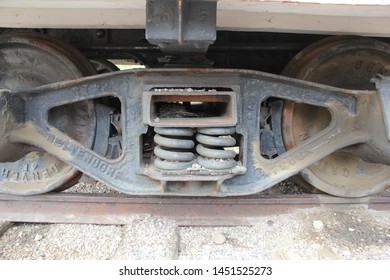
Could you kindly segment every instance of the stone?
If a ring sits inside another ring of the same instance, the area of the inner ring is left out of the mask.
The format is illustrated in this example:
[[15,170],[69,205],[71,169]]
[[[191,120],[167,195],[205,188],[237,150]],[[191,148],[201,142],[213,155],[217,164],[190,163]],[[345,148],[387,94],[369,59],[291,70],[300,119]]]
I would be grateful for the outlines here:
[[218,232],[212,232],[211,234],[211,238],[212,240],[215,244],[220,245],[226,242],[226,238],[222,233]]
[[323,229],[324,225],[322,221],[318,220],[314,220],[316,221],[313,221],[313,226],[316,231],[319,232]]
[[35,241],[39,241],[43,239],[43,236],[40,234],[36,234],[35,238],[34,239]]
[[318,251],[318,255],[320,259],[329,260],[335,260],[339,259],[337,255],[331,248],[327,247],[324,247],[319,250]]

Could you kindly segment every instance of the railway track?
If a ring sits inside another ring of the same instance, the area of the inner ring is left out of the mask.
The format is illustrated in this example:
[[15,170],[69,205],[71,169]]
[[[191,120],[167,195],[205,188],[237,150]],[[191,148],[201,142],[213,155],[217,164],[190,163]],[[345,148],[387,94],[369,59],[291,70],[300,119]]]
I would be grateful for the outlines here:
[[290,213],[296,210],[320,207],[334,207],[345,208],[351,206],[363,206],[373,210],[390,211],[390,192],[385,192],[379,195],[360,198],[342,198],[321,194],[267,195],[256,195],[232,198],[197,198],[175,197],[142,197],[128,196],[121,194],[106,194],[58,193],[24,197],[5,195],[0,195],[0,221],[44,223],[110,224],[115,225],[128,223],[130,215],[141,214],[148,214],[168,218],[176,221],[177,225],[188,226],[226,226],[249,225],[256,223],[256,219],[263,216]]
[[60,193],[25,197],[0,195],[0,206],[0,224],[0,259],[205,259],[216,259],[222,255],[228,259],[252,259],[254,255],[262,259],[388,259],[390,255],[390,232],[388,215],[390,208],[390,191],[382,194],[358,199],[348,199],[319,194],[272,194],[230,198],[137,197],[114,193]]

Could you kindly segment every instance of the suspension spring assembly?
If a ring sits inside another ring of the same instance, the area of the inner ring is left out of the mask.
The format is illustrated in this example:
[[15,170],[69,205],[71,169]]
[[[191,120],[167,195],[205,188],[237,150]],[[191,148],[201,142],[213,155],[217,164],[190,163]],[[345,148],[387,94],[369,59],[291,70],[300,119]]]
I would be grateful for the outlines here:
[[235,127],[221,127],[219,128],[201,128],[197,130],[196,139],[199,143],[196,148],[197,153],[200,155],[197,159],[197,163],[202,166],[208,169],[217,169],[217,170],[233,168],[236,164],[235,157],[237,153],[233,150],[225,149],[223,148],[235,146],[236,141],[231,135],[235,133]]
[[194,129],[188,128],[167,128],[155,127],[154,130],[156,133],[154,140],[157,145],[154,149],[154,153],[156,157],[154,164],[156,167],[165,170],[178,170],[185,169],[191,167],[193,163],[194,155],[191,151],[195,145],[193,140],[190,139],[195,133]]

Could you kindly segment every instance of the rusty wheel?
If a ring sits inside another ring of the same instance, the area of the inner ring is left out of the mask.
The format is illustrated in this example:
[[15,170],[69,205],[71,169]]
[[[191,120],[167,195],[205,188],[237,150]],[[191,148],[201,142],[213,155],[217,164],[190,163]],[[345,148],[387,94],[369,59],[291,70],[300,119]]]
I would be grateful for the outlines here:
[[[347,89],[366,90],[376,89],[370,80],[374,75],[390,73],[390,46],[374,39],[348,36],[336,36],[315,43],[297,54],[286,67],[282,74],[291,77]],[[383,165],[366,162],[347,150],[342,150],[328,156],[302,171],[298,177],[306,186],[311,185],[327,193],[339,196],[352,197],[359,197],[377,193],[383,189],[382,182],[390,177],[390,167]],[[327,127],[331,118],[329,113],[326,109],[304,104],[300,104],[287,100],[284,104],[282,122],[283,136],[286,149],[290,149]]]
[[[43,35],[31,33],[15,33],[0,35],[0,89],[15,91],[46,84],[77,78],[95,73],[94,69],[82,55],[71,47],[59,41]],[[78,171],[45,152],[29,146],[11,143],[4,146],[0,151],[0,192],[9,194],[26,195],[44,193],[67,185],[77,177]],[[82,144],[92,147],[95,129],[95,115],[93,101],[83,101],[74,104],[62,106],[51,110],[48,117],[51,124]]]

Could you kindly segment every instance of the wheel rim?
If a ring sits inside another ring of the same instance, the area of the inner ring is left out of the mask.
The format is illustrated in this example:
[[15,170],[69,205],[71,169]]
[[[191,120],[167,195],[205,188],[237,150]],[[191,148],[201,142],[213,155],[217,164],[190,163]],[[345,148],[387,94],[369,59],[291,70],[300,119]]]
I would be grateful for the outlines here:
[[[13,33],[0,36],[0,88],[11,90],[21,90],[27,88],[81,77],[94,74],[94,69],[84,57],[71,47],[55,39],[40,34],[22,33]],[[0,192],[9,194],[26,195],[45,193],[66,185],[72,182],[78,175],[78,171],[45,152],[31,147],[24,147],[28,152],[11,159],[3,159],[0,163]],[[92,101],[82,101],[53,110],[49,115],[51,123],[77,141],[88,147],[92,147],[95,128],[94,106]],[[64,119],[59,120],[60,116],[68,116]]]
[[[286,67],[282,74],[291,77],[343,88],[361,90],[372,90],[376,87],[369,81],[374,75],[390,73],[390,47],[386,44],[373,39],[347,36],[340,36],[322,40],[310,46],[297,55]],[[384,165],[369,163],[349,153],[338,151],[317,162],[300,173],[300,179],[325,192],[335,195],[349,197],[360,197],[376,193],[386,188],[382,182],[388,181],[390,177],[390,167]],[[330,120],[329,112],[325,109],[311,106],[306,104],[300,104],[287,100],[284,105],[282,123],[284,141],[287,151],[326,127]]]

